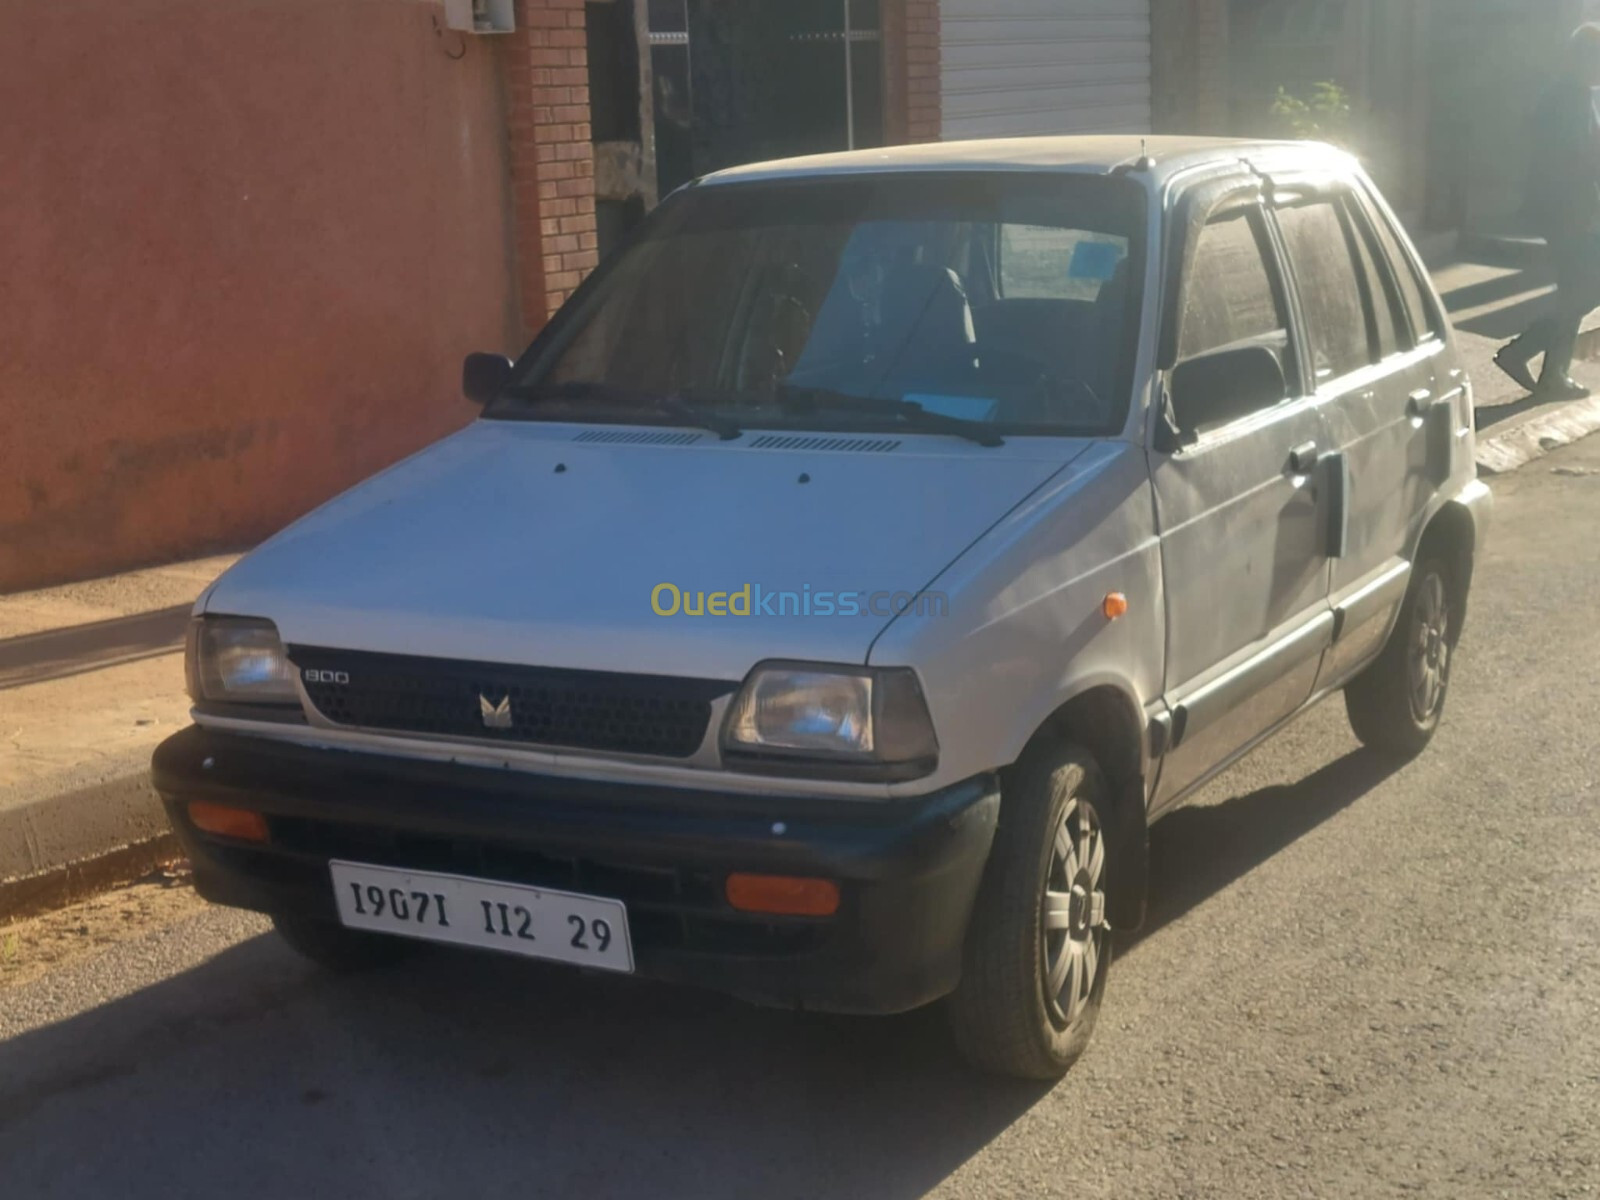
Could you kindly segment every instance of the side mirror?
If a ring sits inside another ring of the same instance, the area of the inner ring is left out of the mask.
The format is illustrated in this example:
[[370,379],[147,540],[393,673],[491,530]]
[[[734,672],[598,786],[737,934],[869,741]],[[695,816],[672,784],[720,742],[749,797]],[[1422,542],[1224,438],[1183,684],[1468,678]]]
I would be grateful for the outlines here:
[[464,361],[462,373],[462,393],[468,401],[483,407],[494,399],[509,380],[513,369],[513,362],[503,355],[488,353],[473,353],[468,355]]
[[1190,436],[1202,430],[1275,406],[1287,398],[1289,389],[1283,367],[1275,351],[1261,344],[1220,350],[1184,361],[1171,372],[1170,402],[1177,433]]

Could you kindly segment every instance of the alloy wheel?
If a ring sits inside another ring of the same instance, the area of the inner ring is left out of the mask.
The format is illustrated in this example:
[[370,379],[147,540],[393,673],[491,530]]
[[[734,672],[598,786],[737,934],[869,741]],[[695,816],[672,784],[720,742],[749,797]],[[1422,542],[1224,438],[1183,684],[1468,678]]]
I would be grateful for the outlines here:
[[1451,654],[1449,602],[1444,580],[1437,572],[1431,572],[1420,584],[1415,600],[1408,666],[1412,712],[1417,721],[1424,724],[1432,720],[1442,705],[1447,685]]
[[1054,835],[1051,862],[1044,895],[1041,934],[1045,998],[1053,1020],[1066,1029],[1078,1020],[1090,1000],[1104,955],[1106,935],[1104,878],[1106,849],[1100,821],[1093,805],[1075,797],[1068,803]]

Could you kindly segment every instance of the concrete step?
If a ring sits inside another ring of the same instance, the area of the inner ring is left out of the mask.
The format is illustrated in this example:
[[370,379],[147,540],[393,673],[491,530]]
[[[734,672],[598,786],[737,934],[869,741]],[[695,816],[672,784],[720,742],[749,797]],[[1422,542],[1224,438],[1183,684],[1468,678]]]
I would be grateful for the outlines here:
[[1462,231],[1456,238],[1456,253],[1462,258],[1485,263],[1516,267],[1532,267],[1541,263],[1546,251],[1546,244],[1543,239],[1529,234]]

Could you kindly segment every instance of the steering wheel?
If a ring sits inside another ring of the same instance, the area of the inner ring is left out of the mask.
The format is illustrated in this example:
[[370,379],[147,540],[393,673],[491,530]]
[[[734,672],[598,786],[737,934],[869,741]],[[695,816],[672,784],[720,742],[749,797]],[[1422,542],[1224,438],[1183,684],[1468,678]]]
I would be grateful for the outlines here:
[[1010,347],[1001,346],[982,349],[977,357],[986,375],[993,370],[1008,382],[1015,381],[1038,390],[1042,407],[1057,410],[1065,407],[1065,398],[1070,395],[1073,410],[1091,416],[1091,423],[1098,425],[1106,423],[1112,415],[1109,405],[1085,379],[1059,375],[1054,366],[1040,356]]
[[1030,384],[1036,384],[1054,377],[1054,366],[1041,357],[1015,348],[1003,346],[985,346],[978,350],[976,357],[985,373],[995,370],[1001,377],[1012,376],[1004,382],[1024,382]]

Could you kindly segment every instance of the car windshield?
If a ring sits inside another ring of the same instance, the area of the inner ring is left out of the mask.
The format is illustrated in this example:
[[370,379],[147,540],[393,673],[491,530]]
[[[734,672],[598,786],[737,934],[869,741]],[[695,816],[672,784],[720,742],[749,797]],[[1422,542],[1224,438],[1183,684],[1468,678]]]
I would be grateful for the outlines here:
[[1011,173],[830,179],[795,183],[720,184],[691,188],[669,200],[536,341],[513,384],[488,415],[506,418],[694,423],[730,430],[752,426],[838,430],[899,428],[911,421],[934,430],[1086,435],[1119,433],[1127,411],[1136,330],[1144,211],[1143,189],[1125,178]]

